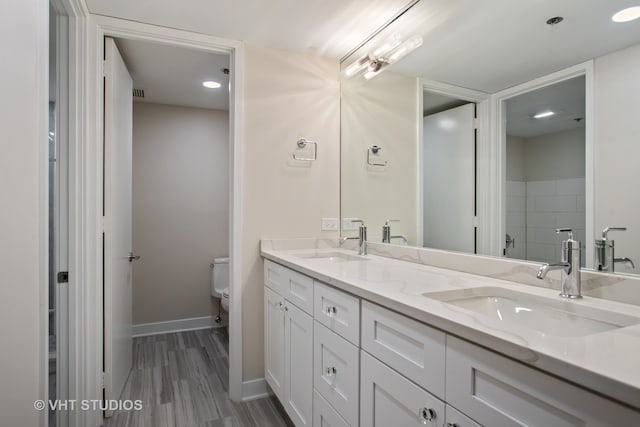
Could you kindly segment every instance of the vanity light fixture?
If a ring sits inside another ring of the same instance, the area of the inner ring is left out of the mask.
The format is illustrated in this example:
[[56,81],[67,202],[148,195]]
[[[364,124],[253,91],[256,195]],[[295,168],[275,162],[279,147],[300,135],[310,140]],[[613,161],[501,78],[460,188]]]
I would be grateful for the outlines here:
[[618,23],[622,23],[632,21],[636,19],[640,18],[640,6],[633,6],[635,7],[630,7],[622,10],[618,12],[612,16],[612,21]]
[[405,56],[418,47],[422,45],[423,40],[422,37],[415,37],[402,43],[395,35],[380,46],[351,64],[346,68],[344,72],[347,77],[351,77],[366,71],[363,77],[368,80],[374,77],[390,65]]
[[536,114],[532,117],[535,119],[537,119],[546,118],[552,116],[556,114],[554,111],[548,110],[549,111],[544,111]]
[[201,84],[206,88],[213,89],[220,88],[221,86],[221,84],[217,82],[213,81],[205,81]]

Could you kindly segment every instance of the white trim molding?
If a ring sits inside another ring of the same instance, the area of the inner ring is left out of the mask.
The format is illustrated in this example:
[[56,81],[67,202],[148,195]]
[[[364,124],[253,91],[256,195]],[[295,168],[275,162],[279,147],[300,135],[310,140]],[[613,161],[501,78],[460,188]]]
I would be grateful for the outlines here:
[[227,326],[228,322],[228,317],[226,313],[221,315],[221,323],[216,323],[214,316],[206,316],[202,317],[181,319],[168,321],[138,324],[133,325],[133,338],[138,337],[156,335],[162,334],[204,329],[219,328]]
[[244,381],[242,384],[242,401],[245,402],[262,398],[267,397],[271,394],[266,381],[264,378],[254,379],[255,380]]
[[493,115],[492,130],[492,145],[493,157],[497,162],[494,168],[495,174],[492,178],[491,188],[497,197],[491,202],[496,213],[492,218],[493,226],[497,232],[493,234],[493,246],[501,249],[504,243],[506,210],[505,205],[506,171],[506,114],[505,101],[516,96],[580,76],[585,76],[585,243],[586,251],[585,255],[586,267],[592,267],[594,256],[595,194],[595,153],[594,74],[594,61],[590,60],[585,62],[518,85],[493,94],[491,105]]
[[[230,124],[231,194],[230,230],[231,270],[230,278],[232,309],[230,324],[230,398],[239,402],[242,398],[242,330],[241,245],[241,161],[243,65],[242,43],[206,35],[113,18],[88,14],[81,1],[78,5],[75,0],[63,0],[70,19],[70,35],[69,58],[70,67],[69,104],[70,108],[69,139],[69,207],[70,223],[69,250],[70,292],[69,296],[70,350],[70,397],[80,399],[100,399],[102,395],[101,377],[102,371],[102,212],[102,65],[104,36],[150,41],[204,51],[230,54],[231,66]],[[101,425],[102,415],[95,411],[78,411],[77,420],[71,420],[71,425]]]

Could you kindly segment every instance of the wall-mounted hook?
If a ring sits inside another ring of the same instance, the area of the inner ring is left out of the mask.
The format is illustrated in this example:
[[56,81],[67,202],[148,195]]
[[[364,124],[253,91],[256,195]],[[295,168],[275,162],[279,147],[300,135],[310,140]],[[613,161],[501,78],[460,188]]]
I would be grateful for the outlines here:
[[376,163],[371,161],[371,153],[375,154],[379,154],[377,153],[382,150],[382,147],[375,145],[368,147],[367,154],[367,164],[373,166],[386,166],[388,161],[384,161],[384,163]]
[[313,141],[308,140],[304,138],[300,138],[296,143],[297,147],[300,149],[304,148],[309,144],[313,144],[314,148],[312,157],[297,157],[295,153],[292,154],[294,160],[307,161],[315,161],[317,158],[317,143]]

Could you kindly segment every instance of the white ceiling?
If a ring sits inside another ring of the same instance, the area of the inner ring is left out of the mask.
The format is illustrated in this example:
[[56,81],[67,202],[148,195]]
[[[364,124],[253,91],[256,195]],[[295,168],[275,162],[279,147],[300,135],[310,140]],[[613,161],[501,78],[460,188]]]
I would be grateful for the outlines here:
[[148,23],[196,32],[278,48],[329,57],[340,58],[362,42],[402,10],[412,0],[193,0],[85,0],[91,13]]
[[[116,44],[132,77],[134,88],[145,90],[145,99],[133,98],[137,101],[222,110],[229,110],[229,78],[223,74],[222,69],[229,67],[229,57],[225,54],[216,54],[148,42],[122,39],[117,39]],[[221,83],[221,87],[217,89],[210,89],[204,88],[201,83],[206,80],[213,80]]]
[[[585,77],[581,76],[514,97],[506,101],[507,111],[506,116],[507,134],[526,138],[584,127],[585,107]],[[535,119],[531,116],[547,110],[555,111],[556,114],[547,118]],[[575,121],[576,117],[584,120]]]
[[[418,4],[397,20],[352,57],[345,64],[378,46],[393,33],[405,37],[423,35],[424,45],[389,68],[401,73],[492,93],[587,60],[640,42],[640,20],[619,24],[611,21],[611,16],[623,8],[640,4],[639,0],[458,0],[421,0]],[[565,21],[555,26],[546,25],[546,20],[555,16],[563,16]]]

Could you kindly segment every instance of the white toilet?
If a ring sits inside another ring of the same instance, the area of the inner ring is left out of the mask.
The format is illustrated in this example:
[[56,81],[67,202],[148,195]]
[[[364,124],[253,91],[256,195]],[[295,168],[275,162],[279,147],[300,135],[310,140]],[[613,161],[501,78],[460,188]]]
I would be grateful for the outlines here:
[[229,257],[223,257],[219,258],[215,258],[211,265],[212,269],[211,295],[221,299],[221,305],[225,311],[229,310]]

